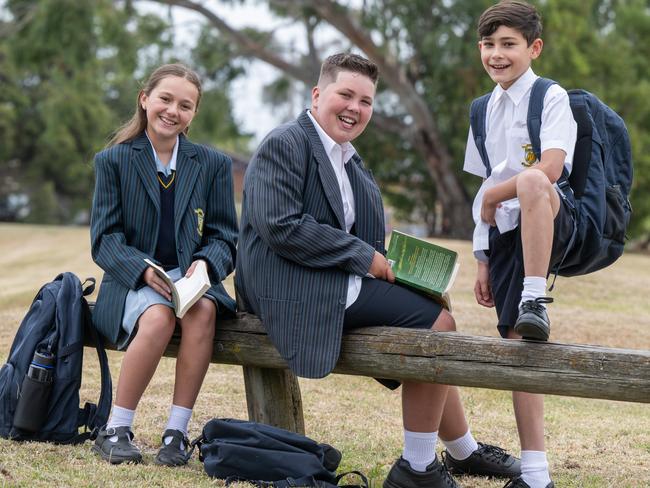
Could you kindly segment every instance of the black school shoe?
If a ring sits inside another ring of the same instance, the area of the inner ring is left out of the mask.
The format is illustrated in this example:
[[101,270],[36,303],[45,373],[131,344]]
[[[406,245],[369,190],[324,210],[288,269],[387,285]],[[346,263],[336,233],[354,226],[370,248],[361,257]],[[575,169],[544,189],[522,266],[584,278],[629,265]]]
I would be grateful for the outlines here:
[[[105,460],[112,464],[120,464],[126,462],[138,463],[142,461],[142,456],[138,447],[132,442],[134,435],[129,427],[123,426],[112,428],[102,428],[99,432],[92,447],[92,451],[98,454]],[[117,441],[112,441],[109,439],[114,436],[117,436]]]
[[519,459],[507,453],[504,449],[491,445],[478,442],[478,448],[467,458],[463,460],[456,460],[445,450],[442,454],[443,462],[451,474],[456,475],[468,475],[507,478],[513,478],[521,475],[521,463]]
[[539,297],[533,300],[523,301],[519,307],[519,314],[516,322],[514,326],[514,331],[525,339],[529,339],[543,341],[547,341],[550,334],[550,322],[545,308],[542,304],[552,303],[553,299],[549,297]]
[[420,472],[413,470],[407,461],[400,457],[393,465],[386,479],[383,484],[383,488],[461,488],[448,472],[443,463],[439,462],[437,458],[427,467],[425,472]]
[[[162,440],[162,445],[157,454],[155,461],[156,465],[175,466],[181,466],[187,464],[189,458],[188,449],[189,451],[190,442],[182,431],[174,429],[168,429],[163,433]],[[169,444],[165,444],[164,439],[170,436],[173,438]],[[181,442],[185,445],[181,449]]]
[[[510,480],[503,488],[530,488],[530,487],[521,477],[517,477]],[[553,482],[552,481],[548,484],[547,484],[545,488],[555,488],[555,486]]]

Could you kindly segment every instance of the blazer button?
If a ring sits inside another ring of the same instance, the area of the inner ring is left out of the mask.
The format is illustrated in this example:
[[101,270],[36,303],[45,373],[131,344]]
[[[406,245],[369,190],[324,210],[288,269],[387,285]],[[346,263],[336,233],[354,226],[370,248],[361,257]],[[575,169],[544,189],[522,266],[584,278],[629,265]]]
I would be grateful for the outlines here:
[[183,253],[183,249],[184,248],[180,247],[178,248],[178,252],[182,254]]
[[347,302],[346,298],[341,298],[343,299],[339,300],[339,304],[342,305],[346,305],[346,300]]

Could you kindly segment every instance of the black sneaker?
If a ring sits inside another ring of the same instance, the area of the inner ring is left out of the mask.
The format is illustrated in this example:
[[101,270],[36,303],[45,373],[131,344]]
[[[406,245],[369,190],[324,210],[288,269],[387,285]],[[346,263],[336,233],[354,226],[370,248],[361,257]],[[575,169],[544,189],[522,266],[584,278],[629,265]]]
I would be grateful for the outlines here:
[[550,334],[550,322],[545,308],[542,304],[552,303],[553,299],[549,297],[539,297],[533,300],[523,301],[519,307],[519,313],[518,318],[514,326],[514,331],[525,339],[529,339],[543,341],[547,341]]
[[494,477],[509,478],[517,477],[521,475],[521,463],[519,459],[507,453],[504,449],[491,445],[485,444],[478,442],[478,449],[473,452],[469,457],[463,460],[456,460],[445,450],[442,454],[443,461],[449,472],[454,475],[468,475]]
[[[530,487],[521,477],[517,477],[510,480],[503,488],[530,488]],[[547,484],[545,488],[555,488],[555,486],[553,482],[552,481],[548,484]]]
[[442,463],[439,462],[437,458],[427,467],[425,472],[420,472],[413,470],[407,461],[400,457],[393,465],[386,479],[383,484],[383,488],[460,488]]
[[[182,431],[174,429],[168,429],[163,433],[162,440],[162,445],[157,454],[154,462],[159,465],[174,466],[181,466],[187,464],[189,457],[188,451],[190,443],[188,439]],[[167,444],[164,441],[166,437],[172,437],[171,443]],[[183,445],[181,448],[181,442]]]
[[[138,463],[142,461],[142,456],[138,447],[132,442],[134,435],[129,427],[123,426],[112,428],[102,428],[99,432],[92,447],[92,451],[98,454],[105,460],[112,464],[119,464],[125,462],[129,462]],[[117,441],[112,441],[109,439],[114,436],[117,436]]]

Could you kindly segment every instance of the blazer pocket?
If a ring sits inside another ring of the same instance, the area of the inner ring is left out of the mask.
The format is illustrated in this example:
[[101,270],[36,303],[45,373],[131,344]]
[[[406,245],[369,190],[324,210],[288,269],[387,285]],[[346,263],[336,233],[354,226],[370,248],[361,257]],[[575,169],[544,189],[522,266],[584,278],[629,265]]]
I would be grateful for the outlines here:
[[284,359],[289,360],[295,356],[298,348],[296,331],[302,316],[302,302],[297,300],[288,300],[262,297],[258,297],[260,313],[260,318],[264,325],[274,344]]

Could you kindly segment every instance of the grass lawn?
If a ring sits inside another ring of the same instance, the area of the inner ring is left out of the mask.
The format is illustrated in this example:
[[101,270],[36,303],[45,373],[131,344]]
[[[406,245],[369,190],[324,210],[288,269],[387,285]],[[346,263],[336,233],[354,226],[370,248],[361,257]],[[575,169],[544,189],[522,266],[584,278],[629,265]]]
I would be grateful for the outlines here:
[[[555,485],[559,488],[650,487],[650,414],[649,405],[565,397],[546,397],[546,432],[548,453]],[[144,449],[144,465],[111,466],[91,453],[89,443],[79,446],[59,446],[37,443],[15,443],[0,438],[0,486],[223,486],[205,475],[196,455],[187,467],[176,469],[156,467],[153,462],[167,418],[173,388],[174,360],[164,358],[136,413],[134,428],[137,443]],[[369,378],[332,375],[322,380],[301,380],[307,435],[338,447],[343,453],[342,470],[358,469],[370,476],[378,488],[395,458],[401,453],[400,393],[390,392]],[[556,301],[550,308],[553,342],[597,344],[632,349],[650,349],[650,257],[628,254],[608,269],[589,276],[569,279],[559,277],[552,295]],[[40,286],[62,271],[73,271],[81,278],[102,275],[90,258],[89,229],[0,224],[0,327],[0,357],[6,358],[18,324]],[[497,444],[515,453],[520,452],[509,392],[463,388],[462,393],[474,436],[479,440]],[[247,418],[241,367],[211,365],[190,424],[190,437],[196,436],[211,417]],[[445,245],[461,252],[461,269],[453,293],[454,310],[459,330],[478,335],[496,335],[494,311],[477,306],[473,296],[475,266],[469,242],[445,241]],[[99,372],[94,351],[87,349],[81,401],[97,401]],[[497,488],[505,482],[477,478],[461,479],[464,488]],[[108,352],[115,387],[117,381],[122,353]],[[228,279],[227,288],[233,294],[232,279]]]

